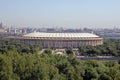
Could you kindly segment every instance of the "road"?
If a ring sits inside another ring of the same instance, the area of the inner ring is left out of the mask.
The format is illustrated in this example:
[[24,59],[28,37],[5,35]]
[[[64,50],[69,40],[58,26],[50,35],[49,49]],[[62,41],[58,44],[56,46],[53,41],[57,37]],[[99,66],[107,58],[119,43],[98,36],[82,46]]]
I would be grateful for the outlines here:
[[103,57],[105,58],[92,57],[76,57],[80,60],[96,60],[100,61],[105,60],[112,61],[112,60],[116,61],[120,61],[120,57],[111,57],[107,58]]

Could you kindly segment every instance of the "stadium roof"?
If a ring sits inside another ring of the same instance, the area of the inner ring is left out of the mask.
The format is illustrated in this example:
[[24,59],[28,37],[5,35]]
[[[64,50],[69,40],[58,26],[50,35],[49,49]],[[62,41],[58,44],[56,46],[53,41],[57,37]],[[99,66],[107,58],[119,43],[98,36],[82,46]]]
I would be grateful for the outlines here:
[[94,34],[86,33],[51,33],[37,32],[33,32],[35,33],[30,33],[22,36],[25,37],[47,37],[51,38],[50,37],[60,38],[63,37],[61,38],[67,37],[65,38],[70,38],[83,37],[100,37]]

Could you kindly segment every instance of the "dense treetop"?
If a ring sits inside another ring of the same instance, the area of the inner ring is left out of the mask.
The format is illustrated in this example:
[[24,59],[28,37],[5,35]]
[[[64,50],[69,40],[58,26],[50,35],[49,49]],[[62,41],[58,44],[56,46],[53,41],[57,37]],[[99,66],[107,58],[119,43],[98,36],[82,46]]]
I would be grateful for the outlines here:
[[[72,49],[66,51],[65,53],[67,56],[64,55],[52,54],[52,50],[49,48],[40,54],[38,54],[38,51],[41,51],[41,45],[25,45],[17,43],[15,40],[11,39],[0,39],[0,80],[120,80],[120,61],[94,61],[96,60],[88,61],[82,61],[78,60],[75,56],[73,56],[74,53]],[[104,45],[95,47],[80,47],[79,50],[81,55],[94,55],[92,54],[101,55],[112,55],[119,56],[120,47],[120,40],[105,40]],[[101,52],[102,50],[102,54]]]
[[116,61],[105,61],[101,62],[95,61],[80,61],[78,60],[74,57],[70,55],[68,57],[60,55],[56,55],[48,54],[45,53],[40,55],[38,54],[19,54],[15,52],[10,52],[7,54],[0,54],[0,80],[120,80],[120,63]]
[[109,56],[120,56],[120,39],[108,39],[104,40],[104,41],[103,45],[97,46],[87,46],[79,47],[79,51],[80,55],[94,56],[100,55]]

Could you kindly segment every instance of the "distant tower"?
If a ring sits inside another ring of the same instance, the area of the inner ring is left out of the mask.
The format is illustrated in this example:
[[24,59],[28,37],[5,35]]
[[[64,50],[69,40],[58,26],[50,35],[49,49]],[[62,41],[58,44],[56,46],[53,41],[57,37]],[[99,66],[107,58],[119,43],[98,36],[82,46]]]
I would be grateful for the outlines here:
[[2,21],[0,24],[0,29],[4,28],[3,27]]
[[91,31],[91,34],[94,34],[94,31]]

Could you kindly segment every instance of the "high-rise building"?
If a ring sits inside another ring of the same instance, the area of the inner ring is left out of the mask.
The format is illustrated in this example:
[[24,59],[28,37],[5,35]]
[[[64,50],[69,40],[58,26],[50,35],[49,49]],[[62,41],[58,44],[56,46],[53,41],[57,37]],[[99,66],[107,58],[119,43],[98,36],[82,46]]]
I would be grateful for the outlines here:
[[2,21],[0,24],[0,29],[4,28],[3,27]]

